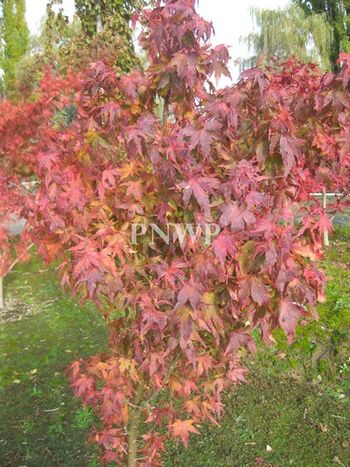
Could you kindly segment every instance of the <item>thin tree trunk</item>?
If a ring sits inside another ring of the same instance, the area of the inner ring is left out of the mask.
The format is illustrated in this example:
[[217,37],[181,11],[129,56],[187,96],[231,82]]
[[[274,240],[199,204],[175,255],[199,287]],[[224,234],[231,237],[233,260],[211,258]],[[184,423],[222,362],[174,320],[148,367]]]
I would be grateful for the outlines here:
[[137,460],[138,446],[137,442],[138,434],[138,430],[141,418],[141,408],[139,405],[142,399],[143,391],[143,386],[140,385],[136,391],[134,402],[135,407],[132,410],[130,417],[129,429],[128,434],[128,467],[137,467]]
[[[325,210],[327,206],[327,197],[326,188],[323,188],[322,197],[322,205]],[[324,246],[327,247],[329,246],[329,233],[326,229],[324,232]]]
[[101,33],[103,30],[102,18],[101,11],[101,7],[100,0],[97,0],[97,10],[98,10],[96,18],[96,30],[97,34]]
[[162,122],[164,133],[166,136],[168,132],[168,126],[167,128],[168,123],[169,111],[169,100],[167,95],[164,99],[164,105],[163,109]]

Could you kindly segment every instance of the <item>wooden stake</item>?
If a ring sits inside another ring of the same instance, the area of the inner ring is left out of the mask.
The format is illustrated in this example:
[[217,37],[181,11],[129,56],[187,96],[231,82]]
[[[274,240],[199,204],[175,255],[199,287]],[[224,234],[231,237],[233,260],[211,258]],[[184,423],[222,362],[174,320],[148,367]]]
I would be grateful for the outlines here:
[[[327,206],[327,197],[326,188],[323,188],[322,195],[322,205],[325,210]],[[326,229],[324,232],[324,246],[327,247],[328,247],[330,243],[329,242],[329,233]]]

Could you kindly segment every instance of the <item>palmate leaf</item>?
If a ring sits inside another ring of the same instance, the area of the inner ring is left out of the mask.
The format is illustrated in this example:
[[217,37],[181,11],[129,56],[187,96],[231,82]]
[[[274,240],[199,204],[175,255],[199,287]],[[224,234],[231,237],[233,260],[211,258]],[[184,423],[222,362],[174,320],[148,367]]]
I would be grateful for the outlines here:
[[239,207],[238,203],[234,202],[231,202],[226,204],[223,208],[223,212],[220,218],[220,224],[224,227],[230,226],[232,230],[237,231],[243,230],[249,225],[254,223],[256,219],[253,213],[244,208]]
[[214,177],[198,177],[196,178],[192,178],[185,182],[179,185],[183,188],[183,199],[185,207],[187,207],[190,201],[192,194],[205,213],[209,213],[209,194],[213,193],[217,189],[219,185],[219,181]]
[[206,157],[209,153],[212,145],[215,140],[218,139],[219,132],[222,126],[220,122],[212,120],[214,121],[209,121],[204,124],[204,127],[199,129],[192,127],[185,128],[183,131],[184,135],[190,137],[190,148],[192,149],[199,148]]
[[229,232],[224,230],[220,234],[220,235],[215,238],[212,245],[215,255],[219,260],[223,265],[227,257],[236,258],[237,249],[234,243],[234,237]]
[[179,291],[177,305],[176,303],[176,308],[179,308],[188,303],[195,309],[198,307],[201,299],[200,287],[198,285],[192,284],[185,284],[181,290]]
[[293,342],[295,334],[296,327],[299,319],[305,314],[305,309],[292,302],[289,300],[282,300],[280,304],[279,324],[285,333],[287,337],[290,344]]
[[186,447],[188,446],[189,438],[190,434],[192,433],[196,434],[200,434],[198,430],[193,426],[194,424],[194,420],[190,419],[188,420],[177,420],[171,425],[171,429],[174,437],[180,437]]

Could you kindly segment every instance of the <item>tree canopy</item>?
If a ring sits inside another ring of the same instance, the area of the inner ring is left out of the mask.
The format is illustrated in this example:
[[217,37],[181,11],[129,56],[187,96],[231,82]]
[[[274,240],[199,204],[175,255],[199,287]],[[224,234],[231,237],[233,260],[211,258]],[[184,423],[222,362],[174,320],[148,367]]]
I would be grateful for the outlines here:
[[[62,5],[62,0],[51,0],[47,2],[46,15],[40,34],[32,39],[30,52],[16,66],[16,77],[13,96],[25,96],[34,91],[37,87],[45,67],[49,66],[59,72],[64,74],[68,70],[79,70],[93,62],[102,59],[112,65],[116,71],[123,73],[135,66],[140,66],[139,58],[135,52],[130,21],[138,6],[138,2],[131,0],[116,1],[113,5],[109,2],[90,2],[82,0],[75,2],[76,14],[72,21],[65,15]],[[99,31],[96,27],[100,20],[100,26]]]
[[28,51],[29,43],[29,32],[25,18],[25,10],[26,12],[25,0],[1,0],[0,5],[1,9],[0,30],[0,67],[3,73],[3,78],[4,88],[10,88],[15,78],[16,72],[16,67],[23,55]]
[[75,7],[77,16],[81,24],[84,37],[87,42],[92,41],[98,36],[100,40],[100,44],[109,44],[119,52],[115,56],[116,63],[124,70],[129,69],[136,65],[137,61],[135,54],[131,26],[130,22],[133,14],[140,9],[141,5],[145,4],[146,0],[75,0]]
[[304,62],[312,61],[319,64],[324,70],[329,69],[331,65],[330,58],[330,52],[332,45],[332,31],[326,19],[325,15],[321,14],[313,15],[308,15],[299,7],[295,5],[290,5],[283,9],[279,8],[275,10],[271,9],[264,9],[252,8],[252,15],[257,29],[242,40],[247,43],[251,56],[248,60],[242,60],[243,67],[247,67],[255,65],[259,61],[261,64],[268,63],[274,58],[281,60],[294,56],[298,59]]
[[[76,17],[72,26],[63,13],[62,7],[58,12],[54,12],[54,6],[62,4],[62,0],[51,0],[47,6],[47,18],[45,24],[43,37],[46,49],[56,49],[62,56],[62,62],[71,64],[73,59],[78,67],[102,57],[107,60],[107,55],[121,71],[126,71],[137,64],[137,58],[135,54],[131,25],[131,17],[139,8],[142,0],[117,0],[111,1],[97,0],[75,0]],[[75,24],[75,30],[72,36],[72,28]]]
[[350,0],[294,0],[295,4],[301,6],[306,13],[312,16],[322,14],[324,14],[333,32],[333,37],[331,49],[329,55],[333,70],[336,66],[336,62],[340,53],[350,51]]

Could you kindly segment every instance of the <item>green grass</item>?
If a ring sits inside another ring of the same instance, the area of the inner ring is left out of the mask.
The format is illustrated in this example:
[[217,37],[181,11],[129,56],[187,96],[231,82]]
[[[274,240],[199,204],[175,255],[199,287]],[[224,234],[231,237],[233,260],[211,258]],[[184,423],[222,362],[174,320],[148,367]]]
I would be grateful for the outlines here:
[[5,288],[8,299],[16,299],[31,307],[35,315],[0,326],[0,466],[68,466],[89,465],[89,461],[95,457],[92,449],[87,446],[86,440],[93,421],[91,412],[82,409],[79,401],[73,399],[65,373],[67,367],[73,360],[96,353],[97,348],[106,344],[106,333],[101,320],[91,305],[79,306],[72,300],[62,295],[55,270],[44,271],[41,263],[35,257],[30,263],[17,267],[16,272],[6,277]]
[[[188,450],[172,444],[166,455],[166,466],[213,467],[254,466],[259,457],[265,466],[327,467],[334,465],[333,459],[338,458],[343,464],[348,466],[350,461],[349,450],[350,442],[349,423],[349,402],[326,393],[320,385],[310,385],[304,382],[297,382],[289,377],[275,378],[267,375],[264,369],[255,369],[252,374],[249,384],[228,395],[226,399],[226,412],[219,428],[205,427],[202,436],[193,437]],[[267,446],[272,448],[271,452],[267,452]]]
[[[350,320],[350,233],[344,229],[337,233],[322,265],[329,279],[327,302],[318,307],[320,320],[299,329],[295,343],[289,347],[281,333],[276,333],[277,344],[269,349],[260,345],[258,354],[250,364],[249,384],[238,387],[226,395],[226,411],[219,427],[202,426],[203,435],[193,437],[187,450],[177,443],[170,443],[164,459],[166,467],[176,466],[197,467],[251,466],[258,465],[280,467],[291,465],[302,467],[350,466],[350,365],[349,342]],[[75,466],[96,466],[96,452],[86,441],[94,422],[94,415],[90,409],[82,409],[80,402],[73,398],[64,372],[71,361],[94,353],[106,344],[107,338],[103,324],[92,305],[81,306],[61,293],[54,269],[44,270],[38,259],[34,258],[29,264],[19,266],[5,281],[7,299],[17,299],[19,311],[29,308],[34,313],[17,322],[0,325],[0,466],[28,467]]]

